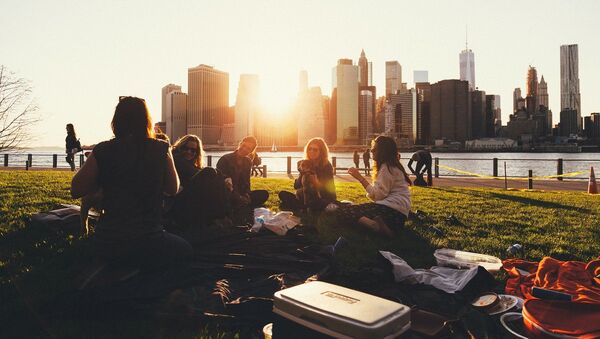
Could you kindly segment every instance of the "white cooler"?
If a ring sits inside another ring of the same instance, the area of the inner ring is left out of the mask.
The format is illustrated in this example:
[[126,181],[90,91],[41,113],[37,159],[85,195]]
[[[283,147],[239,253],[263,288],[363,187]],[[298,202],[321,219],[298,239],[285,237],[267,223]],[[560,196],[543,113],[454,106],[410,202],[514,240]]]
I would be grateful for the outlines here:
[[401,334],[410,328],[410,307],[371,295],[339,286],[319,281],[314,281],[276,292],[274,296],[274,303],[273,312],[293,322],[327,335],[338,338],[393,338]]

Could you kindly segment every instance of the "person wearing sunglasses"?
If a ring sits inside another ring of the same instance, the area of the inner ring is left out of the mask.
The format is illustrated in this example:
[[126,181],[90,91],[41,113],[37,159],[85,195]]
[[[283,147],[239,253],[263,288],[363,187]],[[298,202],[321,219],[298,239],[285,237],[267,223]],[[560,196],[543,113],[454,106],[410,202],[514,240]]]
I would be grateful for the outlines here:
[[183,187],[187,185],[192,177],[202,169],[202,161],[203,155],[202,142],[197,135],[189,134],[178,139],[173,146],[173,153],[176,169]]
[[358,181],[365,189],[367,196],[374,202],[362,204],[342,206],[335,211],[338,218],[337,223],[343,225],[359,225],[370,229],[387,236],[393,236],[394,232],[404,225],[409,213],[411,205],[410,192],[409,188],[411,181],[406,171],[400,162],[396,143],[391,137],[379,136],[372,143],[372,150],[374,163],[373,184],[369,183],[366,178],[362,176],[357,168],[349,168],[348,173]]
[[336,201],[336,196],[334,178],[333,167],[329,159],[329,151],[325,141],[321,138],[313,138],[305,145],[304,152],[304,159],[298,162],[299,177],[295,180],[294,187],[296,190],[296,194],[286,191],[282,191],[278,194],[281,201],[281,208],[294,210],[303,209],[309,209],[315,211],[322,211],[327,205]]
[[71,185],[71,194],[74,199],[92,194],[101,189],[103,193],[102,206],[104,211],[101,215],[92,235],[92,244],[95,254],[106,261],[130,265],[144,269],[153,269],[178,261],[192,254],[192,247],[187,241],[180,237],[165,231],[162,222],[162,208],[163,194],[174,195],[178,191],[179,181],[169,146],[166,142],[155,139],[150,116],[144,100],[134,97],[122,97],[116,107],[112,122],[113,139],[97,144],[82,167],[73,177]]
[[230,197],[232,189],[231,182],[211,167],[203,167],[202,159],[204,154],[201,139],[195,135],[189,134],[177,140],[173,147],[174,159],[177,172],[181,180],[182,189],[175,198],[172,210],[168,215],[174,219],[177,229],[184,229],[192,227],[208,225],[217,219],[226,218],[230,212]]

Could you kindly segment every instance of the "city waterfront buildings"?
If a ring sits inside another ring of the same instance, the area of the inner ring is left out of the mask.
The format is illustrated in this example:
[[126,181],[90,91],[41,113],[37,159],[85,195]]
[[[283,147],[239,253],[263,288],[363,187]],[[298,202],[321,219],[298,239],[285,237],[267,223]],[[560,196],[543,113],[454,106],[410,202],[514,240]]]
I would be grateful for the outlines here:
[[161,120],[162,122],[166,122],[167,108],[167,96],[170,92],[177,91],[181,91],[181,86],[180,86],[173,84],[169,84],[165,86],[164,86],[161,91],[161,102],[162,106],[161,115]]
[[187,134],[187,94],[179,90],[168,92],[166,99],[166,103],[165,132],[170,139],[172,143],[181,137]]
[[229,73],[218,70],[211,66],[202,64],[188,69],[188,92],[187,109],[188,113],[187,126],[187,133],[198,135],[205,144],[218,144],[221,136],[221,130],[224,124],[232,123],[229,111]]
[[385,70],[386,78],[386,96],[387,98],[390,94],[394,94],[401,89],[402,85],[402,67],[398,61],[386,61],[385,66],[386,64],[386,72]]
[[475,71],[474,54],[472,50],[468,48],[467,44],[466,47],[459,55],[460,76],[460,80],[464,81],[468,81],[469,87],[471,91],[476,88],[475,79]]
[[352,64],[352,60],[348,59],[340,59],[337,64],[332,70],[333,89],[331,107],[333,116],[336,122],[336,139],[335,144],[340,145],[357,145],[359,141],[358,129],[359,121],[358,107],[359,99],[358,66]]
[[461,142],[471,139],[472,126],[471,111],[471,101],[468,81],[450,79],[440,81],[431,85],[430,130],[429,143],[434,144],[435,140],[439,140],[444,139]]
[[234,111],[234,123],[233,127],[234,133],[234,138],[233,142],[237,144],[246,136],[255,134],[255,124],[256,124],[260,109],[260,89],[259,76],[254,74],[241,74],[239,82]]
[[428,71],[424,70],[417,70],[413,71],[413,81],[415,84],[418,83],[427,83],[429,82],[428,77]]
[[576,110],[578,130],[581,130],[582,126],[581,116],[582,116],[581,110],[578,63],[578,44],[574,44],[570,45],[560,45],[560,71],[561,83],[560,87],[561,99],[561,118],[563,115],[562,111]]

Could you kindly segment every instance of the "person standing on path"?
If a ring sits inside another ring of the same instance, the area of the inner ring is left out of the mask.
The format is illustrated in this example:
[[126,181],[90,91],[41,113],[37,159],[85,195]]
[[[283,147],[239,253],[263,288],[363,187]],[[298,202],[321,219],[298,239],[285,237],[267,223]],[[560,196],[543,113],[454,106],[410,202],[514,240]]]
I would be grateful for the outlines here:
[[363,154],[363,160],[365,168],[365,175],[368,176],[370,175],[370,158],[371,158],[369,149],[368,150],[367,148]]
[[66,125],[67,135],[65,140],[66,146],[66,161],[70,166],[72,171],[76,170],[75,169],[75,154],[83,149],[82,148],[79,140],[77,139],[73,124],[70,123]]
[[355,165],[356,168],[359,168],[360,160],[360,156],[358,152],[358,151],[355,150],[353,154],[353,161]]

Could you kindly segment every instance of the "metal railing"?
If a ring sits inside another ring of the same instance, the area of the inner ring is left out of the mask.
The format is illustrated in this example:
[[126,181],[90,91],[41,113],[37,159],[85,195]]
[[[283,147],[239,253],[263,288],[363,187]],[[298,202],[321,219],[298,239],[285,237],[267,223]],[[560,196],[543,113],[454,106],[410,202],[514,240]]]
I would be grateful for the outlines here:
[[[600,157],[596,159],[532,158],[528,159],[510,158],[462,158],[434,157],[433,162],[434,177],[487,177],[496,178],[505,176],[511,178],[526,178],[534,175],[528,172],[525,176],[524,171],[536,171],[538,175],[543,173],[549,179],[562,181],[568,179],[585,179],[584,175],[576,176],[569,176],[573,173],[585,172],[582,164],[600,166]],[[64,154],[14,153],[5,153],[0,155],[3,167],[12,167],[28,169],[32,167],[54,169],[70,168]],[[303,157],[299,156],[278,156],[266,155],[261,157],[264,164],[257,167],[263,177],[267,177],[267,173],[284,173],[290,175],[296,172],[295,163]],[[354,166],[353,157],[332,156],[331,160],[335,174],[343,174],[348,168]],[[511,173],[501,173],[500,169],[501,163],[519,163],[528,162],[531,166],[521,166],[517,168],[524,174],[515,176],[515,166],[512,167]],[[209,154],[205,156],[207,166],[214,167],[220,156]],[[84,153],[79,153],[75,158],[76,163],[81,167],[85,161]],[[401,159],[405,166],[407,159]],[[362,158],[359,164],[363,164]],[[463,167],[467,164],[467,170]],[[545,171],[540,171],[541,167]],[[551,167],[556,169],[551,171]]]

